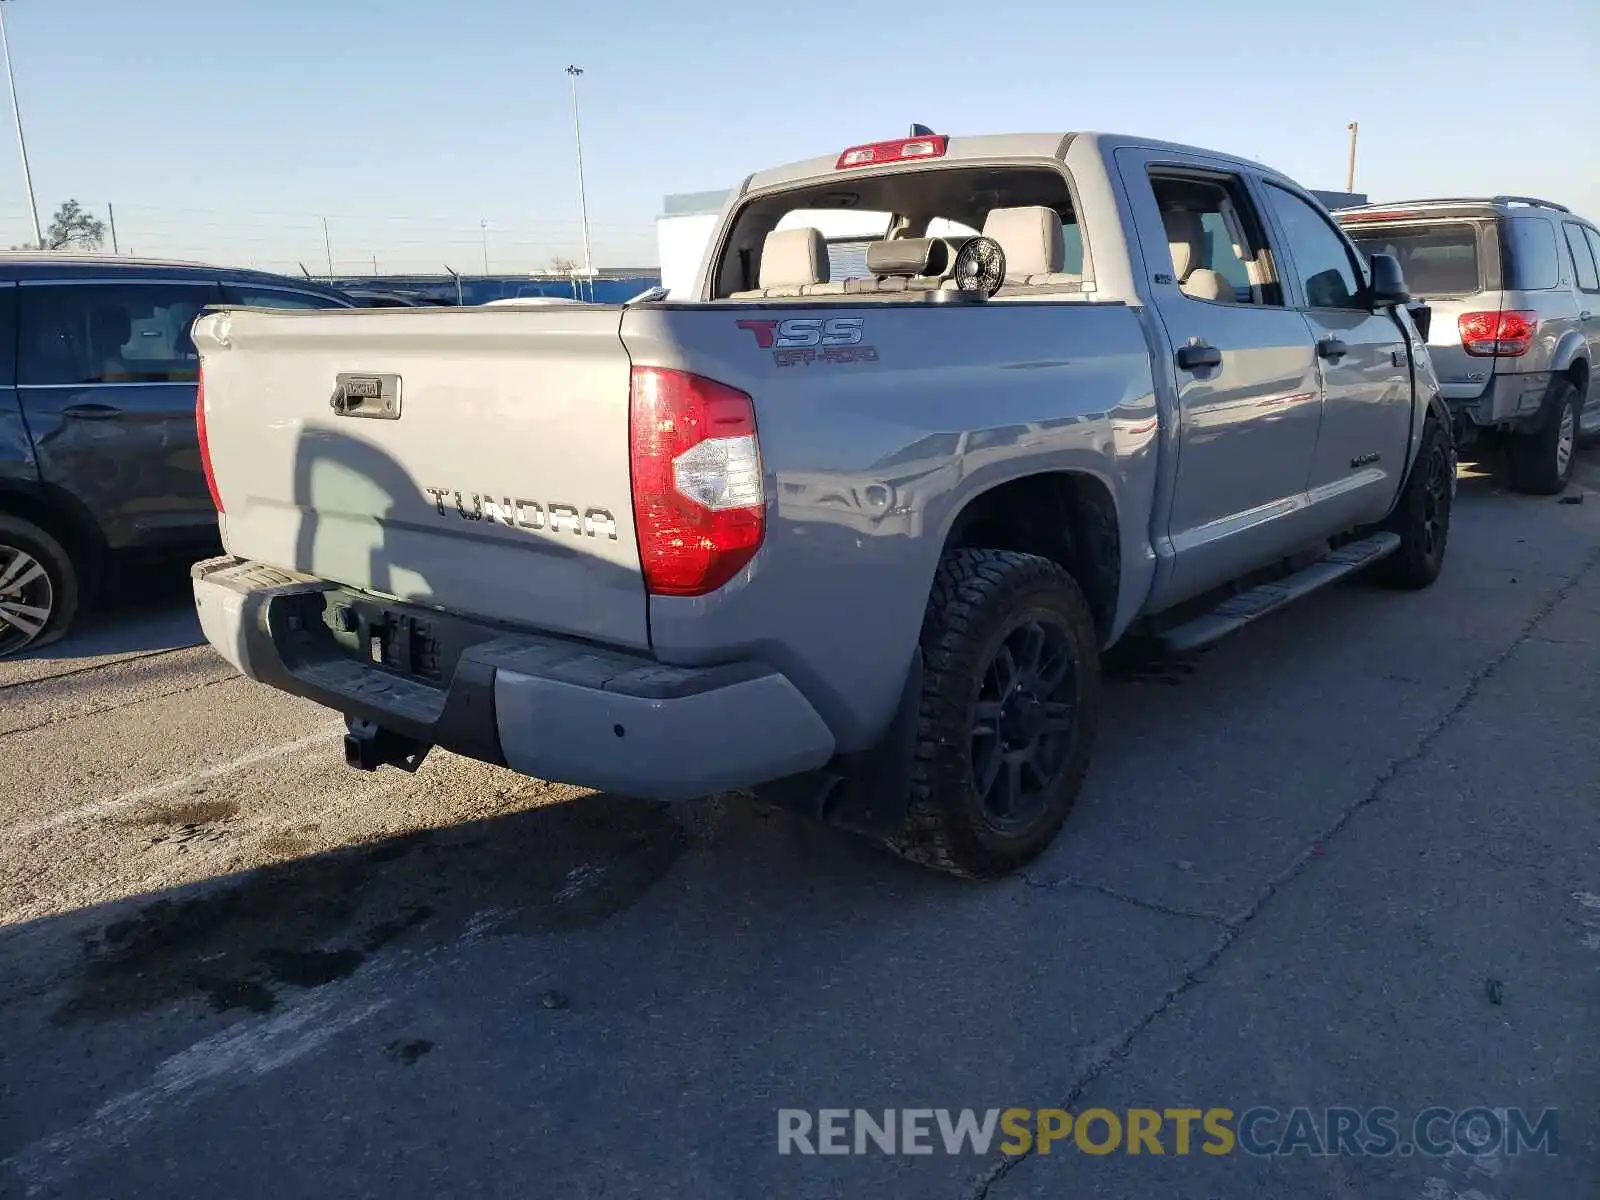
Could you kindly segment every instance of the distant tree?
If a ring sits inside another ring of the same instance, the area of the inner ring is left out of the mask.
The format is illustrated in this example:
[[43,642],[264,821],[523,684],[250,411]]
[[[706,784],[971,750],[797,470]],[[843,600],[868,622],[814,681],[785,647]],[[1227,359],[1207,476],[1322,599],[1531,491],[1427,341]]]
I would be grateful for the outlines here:
[[572,259],[560,256],[555,256],[549,262],[549,273],[570,275],[576,270],[576,263]]
[[76,249],[85,250],[97,250],[102,247],[105,237],[105,223],[86,211],[76,199],[68,199],[59,206],[45,236],[45,247],[50,250]]

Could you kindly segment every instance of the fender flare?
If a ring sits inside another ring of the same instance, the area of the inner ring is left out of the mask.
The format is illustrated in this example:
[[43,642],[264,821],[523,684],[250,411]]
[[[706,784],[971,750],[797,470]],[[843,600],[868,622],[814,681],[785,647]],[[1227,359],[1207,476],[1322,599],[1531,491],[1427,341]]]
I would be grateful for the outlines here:
[[1417,464],[1417,453],[1420,448],[1423,430],[1429,417],[1434,417],[1448,439],[1448,450],[1453,482],[1457,459],[1457,452],[1453,415],[1439,391],[1435,390],[1430,393],[1419,419],[1414,420],[1407,449],[1408,459],[1393,501],[1382,521],[1386,521],[1392,516],[1403,500],[1413,472]]
[[1570,370],[1574,363],[1580,360],[1588,367],[1588,344],[1583,332],[1576,330],[1569,330],[1558,343],[1552,361],[1552,373],[1563,374]]
[[1435,391],[1430,396],[1428,404],[1428,413],[1433,416],[1451,436],[1453,451],[1454,443],[1453,414],[1439,392]]
[[23,480],[0,479],[0,511],[8,511],[43,526],[59,538],[93,555],[101,555],[107,551],[107,542],[103,531],[89,509],[72,493],[54,485]]

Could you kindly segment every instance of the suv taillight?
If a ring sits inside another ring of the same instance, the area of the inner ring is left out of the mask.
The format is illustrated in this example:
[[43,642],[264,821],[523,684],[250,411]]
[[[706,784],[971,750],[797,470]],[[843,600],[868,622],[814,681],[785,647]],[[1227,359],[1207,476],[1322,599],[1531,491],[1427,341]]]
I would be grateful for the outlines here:
[[1538,313],[1532,310],[1507,310],[1496,312],[1468,312],[1458,316],[1458,328],[1461,344],[1467,354],[1478,357],[1520,357],[1528,352],[1538,325]]
[[630,391],[630,427],[632,502],[643,575],[651,595],[699,596],[724,585],[756,555],[765,531],[765,494],[753,401],[747,394],[703,377],[664,368],[633,367]]
[[205,396],[203,374],[203,370],[197,382],[196,399],[196,424],[199,452],[204,478],[215,507],[220,514],[224,511],[214,474],[208,440],[205,412]]

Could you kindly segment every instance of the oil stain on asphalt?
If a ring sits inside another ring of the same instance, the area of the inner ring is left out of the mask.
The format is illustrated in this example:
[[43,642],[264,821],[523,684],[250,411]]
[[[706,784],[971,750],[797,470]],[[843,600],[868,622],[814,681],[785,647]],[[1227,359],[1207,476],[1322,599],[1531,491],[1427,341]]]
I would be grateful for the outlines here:
[[142,825],[193,826],[209,824],[228,819],[238,814],[239,806],[236,802],[223,799],[190,799],[155,807],[138,817],[136,823]]
[[666,873],[689,843],[683,827],[664,806],[596,794],[447,828],[409,833],[380,842],[276,864],[178,891],[150,902],[118,905],[121,914],[87,940],[69,998],[53,1013],[56,1023],[112,1019],[179,1002],[203,1002],[215,1011],[271,1012],[284,988],[313,989],[347,977],[385,947],[406,941],[439,944],[456,938],[488,908],[506,914],[499,932],[534,933],[591,926],[630,906]]
[[392,1042],[386,1047],[387,1054],[396,1061],[406,1066],[411,1066],[434,1048],[434,1043],[427,1039],[411,1039]]

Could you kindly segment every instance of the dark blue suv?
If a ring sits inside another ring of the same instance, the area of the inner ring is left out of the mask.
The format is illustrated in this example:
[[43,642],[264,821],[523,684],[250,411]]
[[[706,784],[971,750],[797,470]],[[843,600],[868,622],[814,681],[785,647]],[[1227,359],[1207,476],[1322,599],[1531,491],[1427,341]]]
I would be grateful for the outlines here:
[[217,518],[201,468],[195,425],[197,358],[188,330],[202,307],[218,304],[304,308],[352,306],[342,293],[315,283],[253,271],[114,257],[27,252],[0,254],[0,657],[53,640],[64,633],[115,555],[203,553],[218,542]]

